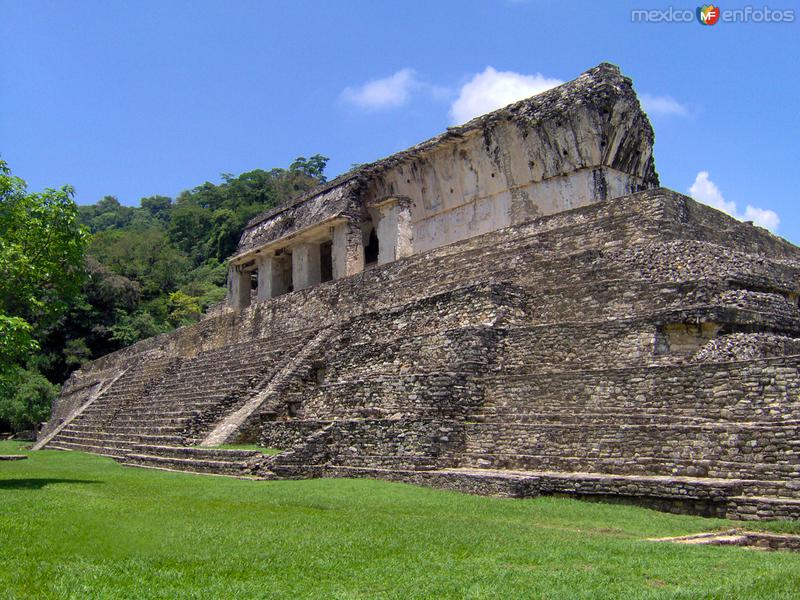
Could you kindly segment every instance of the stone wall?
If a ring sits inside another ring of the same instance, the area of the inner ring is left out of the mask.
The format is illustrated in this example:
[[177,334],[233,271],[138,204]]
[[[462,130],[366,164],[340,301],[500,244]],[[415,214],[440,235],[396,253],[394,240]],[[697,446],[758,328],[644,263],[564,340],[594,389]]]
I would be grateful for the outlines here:
[[590,409],[628,414],[649,412],[671,416],[676,419],[697,417],[714,421],[775,422],[800,418],[800,377],[797,367],[797,356],[783,357],[744,362],[687,364],[672,366],[531,373],[509,373],[487,380],[487,400],[510,414],[527,412],[533,407],[560,406],[565,413]]
[[[306,438],[287,452],[275,458],[271,466],[299,472],[309,468],[318,468],[333,464],[342,466],[401,469],[430,470],[452,465],[464,447],[463,423],[457,421],[442,419],[365,419],[361,420],[340,420],[328,422],[313,435]],[[277,439],[269,435],[270,429],[266,428],[262,443]],[[275,431],[287,440],[287,429]]]
[[783,479],[797,477],[799,460],[795,452],[796,427],[791,424],[800,414],[800,381],[796,356],[755,361],[645,368],[572,371],[507,375],[487,380],[482,421],[468,426],[468,463],[485,467],[621,473],[641,473],[760,479]]

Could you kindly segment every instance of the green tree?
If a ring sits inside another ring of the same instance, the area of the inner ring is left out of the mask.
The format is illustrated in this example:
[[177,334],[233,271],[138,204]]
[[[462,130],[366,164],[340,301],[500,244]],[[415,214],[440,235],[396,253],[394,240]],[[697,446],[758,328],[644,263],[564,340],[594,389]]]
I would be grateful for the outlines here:
[[121,228],[127,226],[131,221],[135,213],[133,208],[122,205],[116,197],[112,196],[106,196],[94,205],[86,206],[82,206],[78,209],[81,222],[88,227],[92,233],[113,228]]
[[48,418],[52,404],[58,392],[58,387],[49,382],[46,378],[36,371],[21,369],[16,370],[13,376],[4,380],[5,393],[0,394],[0,430],[9,430],[17,432],[25,430],[33,430],[40,423]]
[[129,314],[122,311],[117,312],[115,323],[109,328],[111,340],[115,341],[122,347],[130,345],[138,341],[152,337],[170,330],[171,326],[163,322],[156,319],[151,313],[146,310],[140,310],[132,314]]
[[151,197],[142,198],[140,202],[142,208],[154,217],[164,222],[169,221],[169,212],[172,207],[172,199],[168,197],[156,195]]
[[38,344],[31,337],[31,325],[19,317],[9,317],[0,313],[0,379],[12,372],[15,365],[25,360],[31,352],[38,348]]
[[172,211],[169,226],[169,239],[177,248],[192,258],[195,265],[200,264],[203,260],[204,256],[201,250],[205,245],[206,238],[211,234],[213,219],[213,211],[209,208],[195,203],[194,198],[184,192],[178,199],[176,206]]
[[58,190],[48,189],[40,193],[28,193],[24,180],[12,175],[5,162],[0,161],[0,428],[10,428],[16,431],[32,428],[47,416],[58,389],[36,370],[33,353],[39,346],[36,337],[42,337],[48,329],[56,325],[79,295],[85,277],[84,254],[88,235],[79,221],[77,208],[72,199],[73,190],[66,186]]
[[290,165],[290,171],[300,172],[320,182],[325,182],[326,178],[324,172],[329,159],[319,154],[316,154],[309,158],[299,157]]
[[114,196],[107,196],[94,205],[78,207],[79,220],[93,232],[85,265],[88,275],[79,294],[72,299],[68,310],[50,326],[36,329],[34,337],[41,345],[31,364],[52,381],[61,382],[81,363],[195,320],[201,312],[224,299],[226,292],[226,259],[235,252],[242,231],[253,217],[312,188],[324,179],[325,157],[315,155],[308,159],[300,157],[287,168],[255,169],[238,175],[222,174],[220,183],[207,182],[181,193],[175,201],[165,195],[141,198],[140,207],[123,206]]
[[170,313],[169,318],[171,323],[176,326],[188,324],[197,321],[201,314],[201,307],[198,299],[179,290],[169,295],[169,305]]
[[89,250],[92,256],[117,274],[140,283],[144,295],[150,297],[175,290],[190,266],[184,254],[174,247],[164,230],[157,227],[148,227],[141,229],[114,229],[98,233],[93,237]]
[[[78,220],[77,209],[72,199],[73,191],[68,185],[58,190],[48,189],[40,193],[29,193],[23,180],[12,175],[5,162],[0,161],[0,314],[5,320],[5,327],[13,326],[22,345],[29,343],[21,333],[25,328],[24,322],[34,328],[27,333],[51,324],[67,311],[70,303],[79,293],[85,276],[84,255],[88,235]],[[7,319],[19,319],[13,322]]]

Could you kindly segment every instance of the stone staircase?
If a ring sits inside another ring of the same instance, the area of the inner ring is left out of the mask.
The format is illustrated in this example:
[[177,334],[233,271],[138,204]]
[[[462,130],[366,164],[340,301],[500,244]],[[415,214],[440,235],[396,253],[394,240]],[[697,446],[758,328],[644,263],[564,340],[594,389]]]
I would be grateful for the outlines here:
[[293,378],[300,372],[306,371],[310,368],[309,357],[331,336],[331,328],[323,328],[311,338],[306,341],[298,352],[289,356],[270,380],[268,385],[258,390],[240,407],[221,420],[203,440],[201,445],[208,446],[220,445],[229,441],[251,416],[258,410],[265,413],[270,413],[284,402],[282,395]]
[[122,462],[126,465],[166,470],[229,476],[257,479],[271,479],[275,477],[268,467],[270,458],[257,451],[229,449],[190,447],[180,447],[164,445],[138,444],[132,447]]
[[47,444],[48,448],[85,451],[115,458],[125,464],[194,472],[264,478],[269,477],[268,470],[261,467],[268,458],[260,452],[196,447],[209,428],[267,388],[280,372],[285,374],[283,367],[303,352],[309,344],[309,334],[301,331],[288,334],[277,340],[261,340],[201,353],[194,358],[176,359],[153,358],[133,368],[116,382],[105,394],[54,435]]
[[77,418],[81,415],[119,379],[130,369],[127,368],[111,376],[106,380],[99,380],[91,382],[87,385],[78,386],[73,393],[79,397],[83,397],[83,403],[81,404],[59,423],[46,429],[31,449],[35,451],[41,449],[51,442],[55,436],[59,434]]
[[137,436],[140,432],[136,426],[126,423],[122,418],[118,423],[116,418],[122,408],[148,392],[153,386],[162,381],[170,361],[162,356],[148,356],[141,364],[133,365],[98,398],[56,433],[47,444],[48,448],[67,450],[79,450],[114,457],[123,456],[132,443],[138,442]]

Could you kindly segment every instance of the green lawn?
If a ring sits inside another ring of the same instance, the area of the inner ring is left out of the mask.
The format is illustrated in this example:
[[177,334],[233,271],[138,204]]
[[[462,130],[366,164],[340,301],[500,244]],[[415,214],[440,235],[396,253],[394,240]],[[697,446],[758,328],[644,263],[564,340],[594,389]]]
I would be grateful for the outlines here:
[[[98,456],[44,450],[23,461],[0,461],[0,598],[505,598],[800,598],[800,554],[719,547],[699,547],[647,542],[646,537],[678,535],[733,526],[732,522],[669,515],[638,508],[551,498],[525,500],[491,499],[366,479],[262,482],[125,468]],[[0,442],[0,455],[22,451],[19,444]]]

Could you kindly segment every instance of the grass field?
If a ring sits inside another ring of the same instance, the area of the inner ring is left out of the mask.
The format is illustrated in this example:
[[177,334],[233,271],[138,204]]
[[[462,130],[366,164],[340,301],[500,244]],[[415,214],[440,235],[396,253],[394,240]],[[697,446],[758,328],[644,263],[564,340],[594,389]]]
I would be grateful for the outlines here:
[[[125,468],[104,457],[44,450],[23,461],[0,462],[0,598],[504,598],[748,598],[800,598],[800,554],[719,547],[697,547],[647,542],[648,537],[685,534],[733,526],[732,522],[670,515],[638,508],[551,498],[524,500],[490,499],[365,479],[261,482]],[[0,454],[23,452],[21,444],[0,441]],[[795,523],[765,526],[797,531]]]

